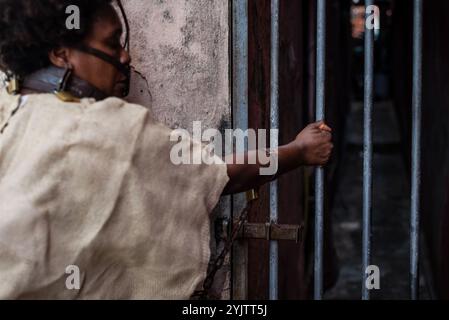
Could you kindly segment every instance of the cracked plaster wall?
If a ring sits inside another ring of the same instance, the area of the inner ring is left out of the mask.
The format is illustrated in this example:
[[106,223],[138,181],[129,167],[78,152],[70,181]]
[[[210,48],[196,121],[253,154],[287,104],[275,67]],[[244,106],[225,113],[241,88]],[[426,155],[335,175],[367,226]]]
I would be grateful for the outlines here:
[[219,0],[124,0],[124,6],[130,20],[131,34],[131,52],[133,64],[142,76],[134,74],[133,81],[135,89],[131,94],[130,101],[150,106],[158,120],[174,128],[181,127],[191,131],[193,121],[201,120],[204,127],[221,128],[228,127],[230,123],[229,61],[228,50],[228,1]]

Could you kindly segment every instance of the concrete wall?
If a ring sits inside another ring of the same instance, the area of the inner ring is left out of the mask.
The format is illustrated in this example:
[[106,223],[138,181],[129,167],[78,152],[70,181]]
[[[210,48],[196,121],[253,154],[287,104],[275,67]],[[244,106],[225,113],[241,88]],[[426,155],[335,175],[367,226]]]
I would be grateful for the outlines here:
[[124,5],[130,19],[131,31],[131,50],[133,64],[143,77],[136,75],[133,82],[138,89],[133,91],[130,100],[146,105],[150,104],[157,119],[172,127],[180,127],[191,130],[193,121],[203,120],[205,126],[216,128],[226,126],[230,123],[230,106],[228,40],[228,2],[221,0],[125,0]]

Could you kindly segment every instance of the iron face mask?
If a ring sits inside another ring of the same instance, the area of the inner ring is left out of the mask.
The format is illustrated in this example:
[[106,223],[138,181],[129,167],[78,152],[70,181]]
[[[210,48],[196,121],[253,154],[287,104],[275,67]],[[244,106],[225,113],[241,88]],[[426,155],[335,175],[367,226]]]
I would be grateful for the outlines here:
[[[127,78],[125,80],[125,85],[122,93],[122,97],[128,96],[130,90],[131,72],[131,67],[129,64],[125,64],[121,63],[119,59],[106,53],[102,51],[83,44],[80,44],[75,48],[83,52],[94,56],[112,65]],[[124,44],[122,45],[123,49],[129,52],[130,44],[130,31],[128,19],[126,13],[122,4],[120,0],[116,0],[117,7],[118,7],[122,17],[125,27],[125,33]]]

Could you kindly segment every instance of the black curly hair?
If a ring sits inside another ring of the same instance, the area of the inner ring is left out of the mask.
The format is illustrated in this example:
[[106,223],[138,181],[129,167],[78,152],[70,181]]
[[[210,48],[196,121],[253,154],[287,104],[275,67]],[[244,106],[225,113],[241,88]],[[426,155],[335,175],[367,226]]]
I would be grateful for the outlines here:
[[[49,51],[60,46],[74,46],[82,42],[88,35],[97,14],[107,6],[111,4],[111,0],[0,0],[0,69],[5,72],[19,76],[25,76],[50,64],[48,56]],[[65,9],[72,4],[80,8],[80,30],[70,30],[66,28],[66,20],[68,16]]]

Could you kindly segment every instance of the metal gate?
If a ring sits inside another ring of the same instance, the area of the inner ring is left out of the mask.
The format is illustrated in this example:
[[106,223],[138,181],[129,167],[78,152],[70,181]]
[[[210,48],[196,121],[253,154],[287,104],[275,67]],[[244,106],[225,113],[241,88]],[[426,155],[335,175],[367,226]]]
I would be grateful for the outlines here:
[[[419,261],[420,205],[419,201],[421,174],[420,166],[421,152],[422,61],[422,13],[423,7],[422,0],[413,0],[414,12],[413,47],[412,159],[410,230],[410,297],[414,300],[418,299],[419,277]],[[371,263],[372,172],[373,139],[372,130],[373,97],[374,83],[373,79],[374,55],[374,30],[365,25],[364,114],[363,189],[363,230],[361,284],[361,296],[363,300],[370,300],[370,292],[365,284],[367,277],[366,271]],[[233,100],[234,128],[248,129],[248,0],[232,0],[233,84]],[[327,0],[308,0],[317,2],[316,59],[316,121],[325,120],[326,106],[325,96],[326,80],[326,44]],[[314,278],[314,299],[319,300],[323,299],[323,249],[324,203],[324,168],[316,168],[315,191]],[[279,0],[271,0],[271,61],[270,122],[271,128],[279,129]],[[238,298],[245,298],[247,266],[246,259],[248,248],[244,241],[234,246],[234,282],[239,283],[241,293]],[[278,240],[270,238],[269,271],[269,299],[274,300],[278,299]],[[278,185],[276,181],[270,184],[270,223],[278,224]],[[243,206],[244,199],[235,196],[233,206],[236,211]],[[270,136],[270,147],[277,147],[279,143],[278,136]],[[375,4],[374,0],[365,0],[366,8]]]

